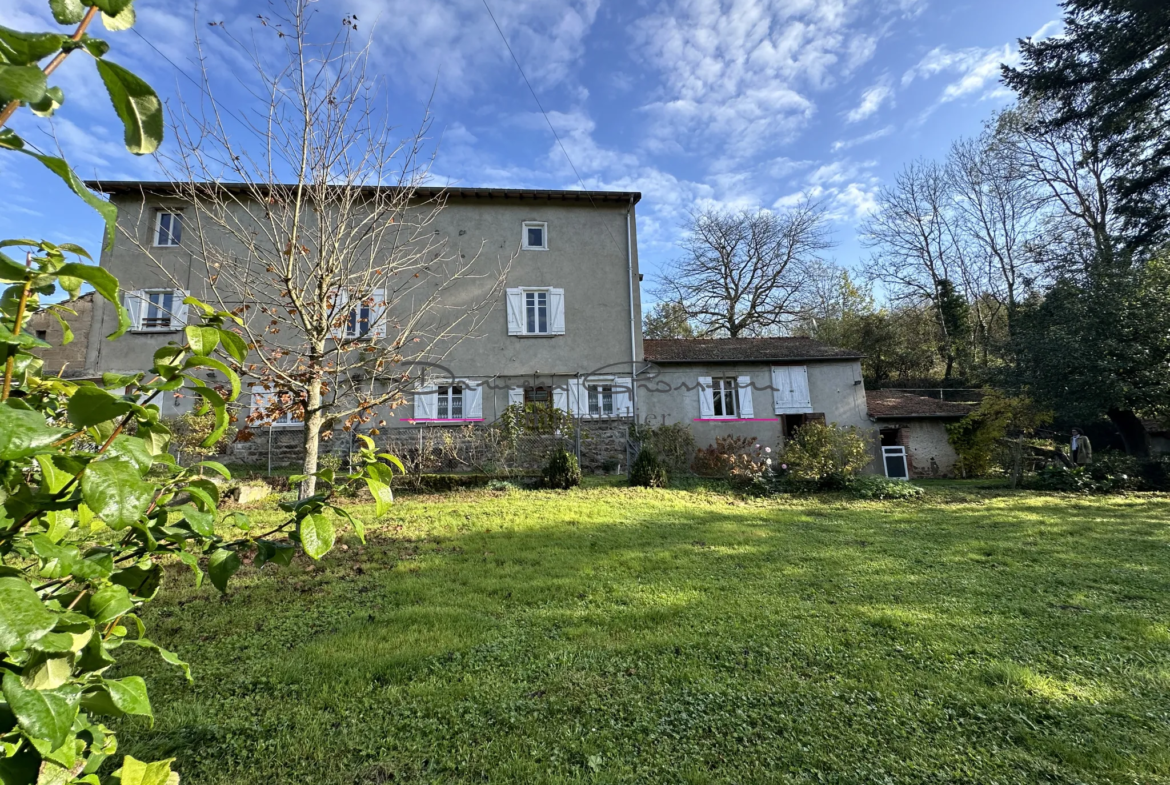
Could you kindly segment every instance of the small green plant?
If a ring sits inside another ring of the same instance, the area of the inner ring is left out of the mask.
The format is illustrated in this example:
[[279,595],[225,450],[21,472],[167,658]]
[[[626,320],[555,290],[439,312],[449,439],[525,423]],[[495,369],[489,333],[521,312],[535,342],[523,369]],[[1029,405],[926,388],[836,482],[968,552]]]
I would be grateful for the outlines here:
[[553,453],[543,470],[542,475],[544,486],[548,488],[566,490],[580,485],[582,476],[579,464],[576,457],[563,448]]
[[817,489],[842,488],[872,461],[871,439],[856,426],[841,428],[836,425],[813,422],[801,426],[785,446],[781,463],[790,481],[811,485]]
[[859,499],[914,499],[923,497],[925,493],[924,489],[909,482],[871,475],[862,475],[854,478],[847,483],[847,489],[853,496]]
[[520,490],[519,486],[507,480],[493,479],[485,486],[488,491],[499,493],[510,493]]
[[659,488],[666,487],[668,483],[668,475],[666,470],[662,465],[658,455],[655,450],[644,446],[631,466],[630,485],[637,487]]
[[692,431],[687,424],[681,422],[654,426],[646,424],[631,426],[631,439],[641,443],[643,449],[650,448],[656,453],[660,463],[671,476],[683,474],[689,470],[695,457],[696,445]]

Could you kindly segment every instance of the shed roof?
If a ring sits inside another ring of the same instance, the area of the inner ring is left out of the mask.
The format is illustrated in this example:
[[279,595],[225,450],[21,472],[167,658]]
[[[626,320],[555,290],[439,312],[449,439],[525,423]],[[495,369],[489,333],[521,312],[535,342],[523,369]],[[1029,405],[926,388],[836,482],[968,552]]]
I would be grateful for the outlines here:
[[893,390],[868,390],[866,394],[869,415],[875,419],[930,418],[944,418],[959,419],[970,413],[975,407],[971,404],[945,401],[934,398]]
[[859,359],[863,356],[855,351],[829,346],[806,337],[774,337],[770,338],[668,339],[650,339],[643,341],[645,360],[656,363],[805,361],[824,360]]

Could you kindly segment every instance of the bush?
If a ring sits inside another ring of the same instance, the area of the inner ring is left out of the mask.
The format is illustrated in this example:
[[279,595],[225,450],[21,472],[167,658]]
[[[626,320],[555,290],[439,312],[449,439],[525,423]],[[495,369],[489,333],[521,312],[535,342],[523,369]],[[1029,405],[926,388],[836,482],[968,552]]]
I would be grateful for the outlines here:
[[773,469],[772,450],[757,442],[748,452],[732,456],[729,463],[728,480],[733,489],[743,492],[758,495],[770,494],[777,490],[777,476]]
[[748,455],[757,441],[754,437],[743,437],[731,435],[716,437],[716,445],[696,450],[692,463],[692,471],[699,476],[725,478],[729,476],[738,456]]
[[507,480],[493,479],[486,484],[486,489],[493,492],[505,493],[509,493],[520,490],[519,486]]
[[789,479],[799,484],[810,485],[818,489],[843,488],[873,460],[870,438],[856,426],[841,428],[834,423],[830,425],[814,422],[801,426],[785,446],[782,463]]
[[686,473],[690,468],[695,455],[696,444],[691,430],[685,422],[655,426],[631,426],[631,438],[640,443],[644,450],[648,448],[655,452],[661,466],[672,476]]
[[638,456],[631,464],[630,485],[636,487],[660,488],[668,485],[668,475],[666,470],[662,465],[658,455],[655,450],[644,445]]
[[1155,491],[1167,489],[1170,461],[1163,459],[1143,462],[1136,458],[1119,452],[1107,451],[1098,454],[1091,464],[1070,469],[1063,466],[1048,466],[1035,474],[1025,478],[1024,487],[1035,490],[1074,493],[1099,494],[1146,490]]
[[579,486],[581,482],[581,471],[576,457],[562,448],[551,456],[542,473],[543,482],[545,487],[555,489],[567,489]]
[[884,477],[872,475],[862,475],[854,478],[848,482],[847,488],[852,495],[860,499],[905,499],[920,498],[925,494],[924,489],[909,482],[891,479]]

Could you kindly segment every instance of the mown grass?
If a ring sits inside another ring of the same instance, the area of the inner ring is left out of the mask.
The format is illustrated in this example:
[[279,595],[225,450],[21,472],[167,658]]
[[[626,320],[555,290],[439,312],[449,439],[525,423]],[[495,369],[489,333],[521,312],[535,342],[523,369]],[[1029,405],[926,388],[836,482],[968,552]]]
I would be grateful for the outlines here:
[[147,615],[153,638],[192,662],[194,687],[149,657],[126,652],[121,669],[148,673],[157,724],[123,723],[122,751],[147,759],[175,756],[185,783],[618,782],[1170,783],[1169,499],[1154,497],[1077,499],[991,492],[951,485],[920,503],[863,503],[827,500],[747,501],[716,492],[597,488],[568,492],[467,493],[405,500],[373,528],[365,547],[352,540],[316,567],[300,556],[291,568],[244,569],[225,598],[176,569]]

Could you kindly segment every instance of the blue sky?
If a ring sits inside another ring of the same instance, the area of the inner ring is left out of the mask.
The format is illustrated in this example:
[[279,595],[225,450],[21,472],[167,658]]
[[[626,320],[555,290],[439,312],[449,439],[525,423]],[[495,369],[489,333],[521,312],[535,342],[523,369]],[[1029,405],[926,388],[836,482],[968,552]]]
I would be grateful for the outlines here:
[[[954,138],[977,133],[986,118],[1011,99],[998,83],[998,64],[1016,60],[1016,38],[1056,33],[1060,16],[1055,0],[524,0],[488,0],[586,187],[642,191],[639,209],[640,252],[648,283],[675,252],[682,225],[692,207],[778,207],[808,191],[824,201],[833,218],[834,261],[854,268],[866,255],[856,232],[881,186],[915,157],[942,157]],[[404,127],[416,125],[433,90],[434,181],[459,185],[546,188],[581,187],[479,0],[319,0],[317,20],[322,31],[336,27],[344,13],[357,14],[360,34],[373,36],[393,122]],[[67,99],[52,126],[24,115],[14,124],[17,131],[47,151],[58,144],[82,177],[154,178],[155,165],[123,151],[120,129],[91,63],[76,54],[56,73]],[[96,252],[100,244],[101,222],[62,186],[49,181],[24,156],[2,155],[0,161],[8,208],[0,214],[0,236],[76,241]],[[97,32],[114,46],[110,58],[135,70],[169,100],[195,98],[197,88],[132,32]],[[140,33],[193,76],[193,19],[162,0],[137,0]],[[200,4],[200,33],[217,49],[209,20],[223,21],[238,35],[249,35],[269,3],[252,0],[206,0]],[[21,29],[51,29],[46,0],[6,0],[0,7],[0,24]],[[221,100],[243,105],[248,99],[225,60],[211,63]],[[95,143],[83,129],[101,134]]]

